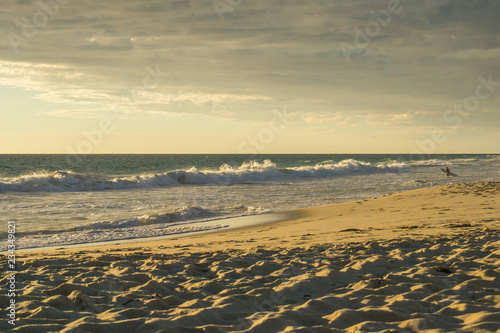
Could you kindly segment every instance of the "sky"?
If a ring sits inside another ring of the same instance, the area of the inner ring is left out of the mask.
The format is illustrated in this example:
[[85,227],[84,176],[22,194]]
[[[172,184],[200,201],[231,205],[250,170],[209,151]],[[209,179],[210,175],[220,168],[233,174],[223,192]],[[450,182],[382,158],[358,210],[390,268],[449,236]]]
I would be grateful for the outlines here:
[[492,0],[348,0],[149,0],[145,1],[119,0],[3,0],[0,14],[0,153],[389,153],[425,155],[435,153],[500,153],[500,2]]

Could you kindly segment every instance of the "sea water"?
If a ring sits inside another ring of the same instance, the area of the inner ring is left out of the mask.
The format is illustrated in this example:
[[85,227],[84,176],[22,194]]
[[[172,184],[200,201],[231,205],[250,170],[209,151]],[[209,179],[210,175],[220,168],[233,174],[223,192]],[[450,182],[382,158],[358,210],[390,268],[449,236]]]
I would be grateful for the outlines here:
[[[500,155],[434,155],[413,157],[405,155],[315,155],[295,154],[273,155],[176,155],[0,155],[0,206],[3,221],[16,221],[17,247],[22,249],[140,238],[201,232],[238,226],[243,220],[230,218],[257,215],[342,202],[424,187],[458,183],[500,180]],[[6,227],[0,231],[0,247],[6,247]],[[447,165],[457,177],[446,177],[442,170]]]

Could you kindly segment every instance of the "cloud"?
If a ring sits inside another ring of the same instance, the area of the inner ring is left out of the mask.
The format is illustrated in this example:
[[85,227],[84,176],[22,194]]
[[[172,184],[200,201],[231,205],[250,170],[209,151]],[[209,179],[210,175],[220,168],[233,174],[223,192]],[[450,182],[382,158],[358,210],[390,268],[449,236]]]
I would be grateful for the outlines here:
[[[500,80],[500,71],[497,62],[500,45],[500,4],[495,1],[446,0],[401,1],[402,13],[392,16],[390,21],[348,64],[339,45],[343,43],[355,44],[357,29],[363,31],[369,22],[377,22],[373,14],[387,10],[388,1],[289,1],[271,0],[227,2],[231,8],[220,17],[212,1],[174,0],[141,2],[129,0],[89,1],[72,1],[51,10],[56,14],[51,15],[36,1],[6,0],[0,20],[4,38],[0,40],[1,84],[39,91],[36,96],[45,102],[81,105],[81,112],[63,108],[45,115],[75,116],[107,114],[111,110],[126,108],[130,111],[148,114],[195,114],[243,121],[265,118],[273,108],[286,106],[295,112],[302,112],[304,122],[311,124],[333,119],[334,123],[355,126],[359,117],[383,124],[394,122],[424,126],[430,115],[436,116],[471,93],[478,76],[491,74]],[[158,67],[170,74],[151,89],[141,89],[149,68]],[[36,28],[29,38],[25,37],[28,23],[42,17],[44,12],[48,21]],[[9,38],[9,33],[22,37],[16,54]],[[405,119],[402,115],[410,115],[425,111],[428,115]]]
[[[51,111],[36,112],[36,116],[48,116],[61,117],[82,118],[94,118],[99,119],[103,117],[103,113],[104,114],[108,113],[114,110],[102,108],[97,108],[93,109],[89,108],[90,109],[62,109]],[[106,117],[111,118],[118,115],[115,115],[112,114]]]
[[403,125],[410,125],[414,123],[414,117],[409,114],[369,114],[367,117],[367,124],[371,126],[396,127]]

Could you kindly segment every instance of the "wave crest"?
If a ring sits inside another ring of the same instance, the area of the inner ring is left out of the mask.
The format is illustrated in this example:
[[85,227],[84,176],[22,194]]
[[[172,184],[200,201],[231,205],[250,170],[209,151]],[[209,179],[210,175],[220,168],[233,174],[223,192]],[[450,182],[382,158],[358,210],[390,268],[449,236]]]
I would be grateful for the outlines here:
[[174,222],[181,222],[212,217],[216,214],[199,206],[194,207],[192,206],[185,207],[179,208],[167,213],[141,216],[130,219],[124,219],[112,221],[108,221],[96,222],[81,226],[71,228],[70,231],[89,230],[115,229],[116,228],[129,228],[143,225],[160,224],[168,224],[169,227],[177,224]]
[[270,160],[245,162],[237,168],[226,164],[221,165],[218,170],[199,170],[194,167],[184,170],[168,171],[164,173],[135,175],[131,176],[112,177],[101,175],[79,174],[71,171],[41,172],[8,179],[3,179],[0,183],[0,192],[22,192],[45,191],[55,192],[74,191],[95,191],[113,189],[147,188],[186,185],[221,184],[237,184],[267,181],[277,181],[287,179],[314,178],[323,178],[356,173],[367,174],[404,172],[408,168],[407,164],[394,161],[374,165],[366,162],[349,159],[338,162],[327,161],[311,166],[303,166],[287,168],[280,168]]

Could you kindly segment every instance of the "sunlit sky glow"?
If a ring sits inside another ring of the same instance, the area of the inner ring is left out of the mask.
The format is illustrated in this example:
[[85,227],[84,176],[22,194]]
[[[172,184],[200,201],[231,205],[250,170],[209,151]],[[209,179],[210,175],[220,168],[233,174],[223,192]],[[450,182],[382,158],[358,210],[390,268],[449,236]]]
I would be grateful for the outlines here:
[[[72,151],[95,153],[500,153],[500,2],[484,0],[365,1],[245,0],[162,0],[139,1],[125,0],[88,1],[52,0],[33,1],[27,0],[3,0],[0,16],[0,153],[65,153]],[[104,133],[100,128],[103,118],[109,126]],[[276,118],[277,113],[286,114],[285,121]]]

